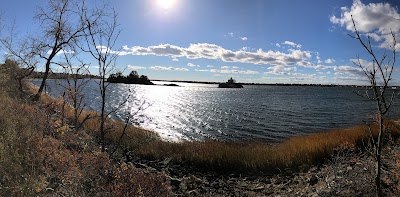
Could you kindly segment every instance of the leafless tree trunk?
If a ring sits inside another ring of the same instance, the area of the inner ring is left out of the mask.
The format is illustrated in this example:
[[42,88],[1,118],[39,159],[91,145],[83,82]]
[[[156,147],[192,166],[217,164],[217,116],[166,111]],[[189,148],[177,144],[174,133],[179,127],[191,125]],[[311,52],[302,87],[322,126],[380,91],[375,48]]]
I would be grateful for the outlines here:
[[396,60],[396,44],[397,44],[394,33],[392,31],[393,42],[391,48],[392,55],[388,57],[385,51],[381,58],[378,58],[372,46],[370,37],[368,36],[366,41],[362,39],[359,32],[356,27],[356,25],[353,18],[352,18],[354,30],[355,30],[355,36],[351,36],[358,40],[363,47],[368,53],[372,59],[372,66],[364,65],[361,63],[360,59],[354,63],[359,66],[367,77],[369,81],[372,94],[371,96],[367,91],[365,96],[371,100],[375,101],[377,112],[377,123],[379,126],[378,136],[376,140],[373,140],[374,154],[376,162],[376,173],[375,180],[377,196],[382,196],[381,179],[381,171],[382,161],[381,157],[382,151],[382,137],[386,129],[383,122],[385,116],[394,102],[395,94],[394,90],[389,96],[388,91],[390,88],[389,84],[392,79],[392,74]]
[[[109,75],[114,71],[116,66],[115,62],[118,56],[118,52],[114,51],[115,44],[120,33],[120,30],[118,30],[117,16],[115,12],[110,13],[106,13],[104,9],[99,9],[97,17],[102,18],[99,20],[95,19],[97,18],[85,16],[85,25],[88,27],[86,31],[86,41],[87,45],[85,51],[89,52],[91,55],[97,62],[99,69],[98,75],[101,77],[98,83],[101,97],[100,125],[99,131],[100,133],[100,138],[102,151],[105,151],[106,142],[105,141],[106,130],[105,126],[106,120],[108,114],[105,110],[106,104],[106,92],[109,85],[106,80]],[[97,20],[96,24],[92,21]]]

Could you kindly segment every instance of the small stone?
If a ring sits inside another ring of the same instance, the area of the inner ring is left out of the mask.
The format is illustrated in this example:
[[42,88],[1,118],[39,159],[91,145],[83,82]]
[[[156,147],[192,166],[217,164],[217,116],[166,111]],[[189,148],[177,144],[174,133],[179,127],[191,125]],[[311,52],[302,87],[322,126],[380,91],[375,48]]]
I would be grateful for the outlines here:
[[304,164],[300,166],[299,169],[301,172],[305,172],[311,167],[309,165],[305,164]]
[[347,169],[347,171],[349,171],[353,169],[351,166],[348,166]]
[[160,162],[160,163],[163,167],[167,167],[170,163],[171,162],[171,158],[167,158]]
[[200,192],[197,190],[192,190],[186,193],[190,196],[200,196]]
[[56,176],[48,178],[48,180],[49,184],[48,184],[47,188],[51,188],[53,190],[57,189],[62,183],[62,180]]
[[334,181],[335,177],[335,176],[334,177],[333,175],[328,177],[324,180],[328,183],[330,183]]
[[309,169],[309,172],[314,172],[318,170],[318,168],[317,167],[313,167]]
[[263,186],[259,186],[251,189],[256,192],[262,192],[260,191],[264,190],[265,187]]
[[265,179],[264,183],[269,184],[273,183],[271,181],[271,179],[267,178],[269,179]]
[[285,174],[286,176],[290,176],[293,175],[294,172],[290,169],[285,169]]
[[246,182],[242,182],[238,185],[240,185],[240,187],[248,187],[248,184]]
[[181,187],[180,186],[181,180],[176,178],[172,178],[171,176],[170,181],[171,185],[176,187],[177,188]]
[[312,185],[316,185],[314,184],[318,183],[318,178],[316,176],[312,176],[308,181],[309,184]]

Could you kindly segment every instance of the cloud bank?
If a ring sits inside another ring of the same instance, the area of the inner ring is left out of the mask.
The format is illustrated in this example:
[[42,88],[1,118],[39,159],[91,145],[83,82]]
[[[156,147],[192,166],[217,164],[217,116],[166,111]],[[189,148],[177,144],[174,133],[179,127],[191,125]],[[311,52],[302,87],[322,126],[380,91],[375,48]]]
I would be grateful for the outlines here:
[[135,70],[146,69],[146,67],[140,66],[136,66],[128,65],[127,68],[131,70]]
[[169,66],[171,67],[161,66],[153,66],[149,68],[152,70],[167,71],[190,71],[186,68],[180,68]]
[[305,65],[311,59],[311,52],[297,49],[290,49],[286,52],[272,51],[273,50],[264,51],[260,48],[255,52],[250,52],[241,50],[235,51],[229,50],[215,44],[201,43],[196,44],[192,44],[187,48],[169,44],[164,44],[146,47],[137,46],[129,47],[124,45],[121,51],[115,52],[122,56],[127,55],[145,55],[168,56],[174,58],[184,57],[190,59],[200,59],[200,58],[216,60],[220,60],[224,62],[229,62],[246,63],[260,65],[270,65],[274,66],[281,65]]
[[341,7],[341,12],[339,17],[334,15],[330,17],[331,23],[344,27],[351,32],[355,32],[351,16],[352,16],[356,24],[357,30],[361,33],[366,36],[370,36],[373,40],[377,42],[381,42],[380,45],[381,48],[390,48],[390,46],[393,42],[391,32],[395,33],[396,37],[399,37],[400,29],[400,25],[399,21],[400,17],[400,14],[397,8],[393,6],[388,3],[373,3],[365,4],[360,1],[362,0],[354,0],[351,7]]

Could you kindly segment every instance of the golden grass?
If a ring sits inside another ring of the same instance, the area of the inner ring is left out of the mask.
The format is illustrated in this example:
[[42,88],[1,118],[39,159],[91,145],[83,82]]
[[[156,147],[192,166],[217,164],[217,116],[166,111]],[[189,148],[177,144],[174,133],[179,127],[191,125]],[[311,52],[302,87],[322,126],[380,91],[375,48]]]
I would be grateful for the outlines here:
[[[277,172],[285,168],[290,168],[297,171],[303,164],[311,165],[318,164],[330,158],[333,153],[342,149],[351,149],[364,143],[367,144],[370,137],[369,131],[367,126],[355,126],[348,129],[340,129],[328,131],[302,136],[292,137],[279,144],[274,145],[258,142],[219,142],[215,141],[197,142],[170,143],[166,142],[156,141],[137,150],[137,154],[147,157],[162,159],[169,158],[176,162],[195,165],[201,168],[210,169],[224,172],[249,173],[255,173],[259,172],[272,173]],[[398,132],[398,126],[392,120],[385,123],[392,132]],[[376,136],[377,132],[377,127],[372,125],[372,131]]]
[[[305,164],[310,165],[319,164],[330,158],[334,152],[343,149],[351,149],[367,144],[370,138],[370,133],[367,125],[360,125],[345,129],[338,129],[300,136],[290,138],[279,144],[270,144],[259,142],[223,142],[215,141],[174,143],[162,141],[157,134],[147,130],[133,126],[129,126],[126,131],[126,135],[122,140],[122,146],[127,150],[133,151],[137,155],[148,158],[162,160],[168,158],[172,159],[172,162],[196,166],[203,169],[214,170],[221,172],[252,173],[260,172],[269,173],[273,173],[278,172],[282,169],[289,168],[296,170]],[[110,143],[115,143],[119,138],[124,127],[124,122],[108,119],[106,125],[110,129],[106,136]],[[95,112],[89,111],[85,111],[80,119],[82,120],[88,113],[95,117],[87,121],[84,126],[86,130],[96,134],[99,127],[99,119]],[[62,99],[55,99],[47,95],[43,95],[40,101],[59,110],[62,103]],[[392,135],[398,136],[399,130],[398,124],[393,121],[387,121],[385,124]],[[73,116],[72,107],[68,106],[65,114],[71,119]],[[378,129],[376,125],[372,125],[371,130],[376,137]]]

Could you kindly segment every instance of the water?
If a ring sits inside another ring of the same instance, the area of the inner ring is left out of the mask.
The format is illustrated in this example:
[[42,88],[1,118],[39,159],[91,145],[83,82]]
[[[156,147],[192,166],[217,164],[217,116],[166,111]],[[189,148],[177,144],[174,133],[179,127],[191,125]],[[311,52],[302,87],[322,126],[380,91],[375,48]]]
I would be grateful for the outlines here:
[[[113,118],[124,119],[128,114],[132,115],[134,123],[158,133],[165,139],[175,141],[183,139],[190,140],[201,140],[208,139],[231,140],[255,139],[278,143],[287,137],[338,128],[345,128],[368,121],[373,117],[375,106],[373,101],[369,101],[355,93],[357,89],[349,87],[272,86],[245,86],[241,89],[219,89],[217,85],[182,83],[176,83],[181,87],[175,87],[158,85],[154,86],[119,84],[110,84],[108,90],[107,106],[108,111],[119,108],[116,112],[111,115]],[[87,108],[96,110],[100,109],[100,99],[97,81],[90,81],[84,91]],[[55,83],[65,83],[65,81],[49,80],[48,89],[53,96],[62,95],[59,91],[63,89]],[[400,117],[400,112],[397,105],[393,105],[390,116],[394,118]],[[118,107],[129,95],[131,96],[127,103]],[[169,82],[154,82],[158,84],[163,84]]]

